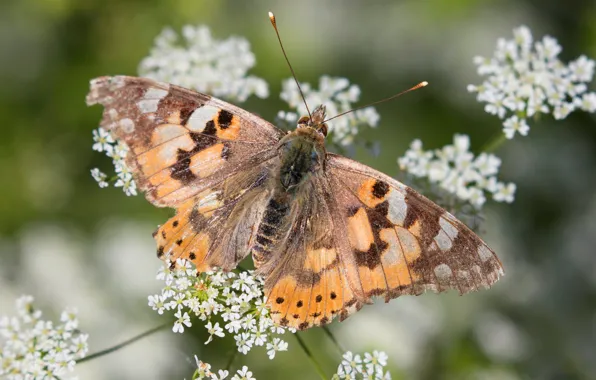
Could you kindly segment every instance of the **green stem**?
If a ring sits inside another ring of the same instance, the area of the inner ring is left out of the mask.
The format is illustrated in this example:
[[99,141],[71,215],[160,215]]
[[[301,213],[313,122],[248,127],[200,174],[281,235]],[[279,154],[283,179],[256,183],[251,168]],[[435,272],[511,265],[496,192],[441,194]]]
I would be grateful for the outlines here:
[[123,342],[112,347],[106,349],[87,356],[77,361],[77,364],[83,363],[91,360],[108,354],[114,352],[131,344],[164,328],[172,324],[168,322],[161,325],[155,327]]
[[338,341],[327,326],[324,326],[322,327],[325,333],[335,345],[340,352],[341,355],[346,352],[345,350]]
[[322,368],[320,364],[315,358],[311,351],[308,348],[303,340],[300,336],[298,332],[292,335],[294,335],[298,341],[298,342],[305,353],[315,368],[315,369],[319,376],[322,380],[326,380],[327,379]]
[[501,132],[497,135],[487,143],[484,146],[481,150],[483,152],[493,152],[499,148],[506,140],[505,134]]

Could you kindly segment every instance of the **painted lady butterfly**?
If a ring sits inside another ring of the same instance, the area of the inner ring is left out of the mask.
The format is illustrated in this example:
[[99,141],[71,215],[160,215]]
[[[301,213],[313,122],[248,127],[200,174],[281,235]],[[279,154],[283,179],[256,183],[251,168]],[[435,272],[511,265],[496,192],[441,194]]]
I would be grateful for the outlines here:
[[101,124],[131,148],[126,160],[146,198],[156,206],[176,208],[177,214],[155,232],[158,257],[174,261],[180,257],[192,261],[200,272],[216,267],[230,271],[251,252],[257,272],[266,278],[265,289],[273,319],[281,325],[304,329],[329,323],[337,315],[343,320],[366,304],[370,304],[372,296],[383,296],[386,302],[401,295],[417,295],[429,290],[439,292],[456,288],[461,294],[492,285],[503,273],[500,261],[481,239],[452,215],[415,191],[392,178],[352,160],[325,151],[325,108],[319,105],[310,116],[301,118],[296,129],[288,134],[255,115],[221,100],[176,86],[136,77],[99,77],[92,81],[87,103],[91,105],[99,103],[105,107]]

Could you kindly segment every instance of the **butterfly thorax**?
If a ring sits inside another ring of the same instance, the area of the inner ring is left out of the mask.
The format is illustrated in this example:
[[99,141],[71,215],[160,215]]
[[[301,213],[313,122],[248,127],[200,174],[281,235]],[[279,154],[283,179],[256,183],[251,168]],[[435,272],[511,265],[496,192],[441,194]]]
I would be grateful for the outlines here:
[[285,192],[295,193],[307,184],[312,175],[323,167],[326,153],[324,142],[327,128],[323,121],[325,117],[325,106],[319,106],[314,111],[311,118],[307,116],[299,119],[297,128],[282,139],[279,144],[278,150],[280,158],[279,179],[278,183]]

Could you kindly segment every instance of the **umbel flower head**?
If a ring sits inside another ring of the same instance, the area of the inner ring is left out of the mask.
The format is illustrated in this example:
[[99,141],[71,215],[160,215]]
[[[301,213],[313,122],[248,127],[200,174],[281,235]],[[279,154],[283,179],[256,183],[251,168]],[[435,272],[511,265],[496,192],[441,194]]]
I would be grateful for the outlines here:
[[252,93],[261,98],[266,98],[269,94],[267,84],[264,80],[247,74],[248,70],[254,66],[256,61],[254,55],[250,50],[250,44],[246,39],[239,37],[231,37],[225,40],[214,39],[208,27],[204,26],[191,26],[187,25],[182,28],[182,39],[172,28],[165,28],[155,40],[155,45],[149,56],[142,60],[139,66],[139,75],[160,81],[174,84],[233,101],[244,102]]
[[275,325],[269,314],[263,294],[264,279],[254,275],[253,271],[234,272],[212,271],[198,274],[192,263],[179,258],[173,270],[167,265],[159,269],[157,279],[164,281],[165,285],[160,294],[148,296],[149,306],[160,314],[166,311],[174,312],[175,319],[172,330],[178,333],[184,332],[185,328],[193,326],[191,318],[200,320],[210,335],[205,344],[209,343],[216,337],[221,338],[230,333],[234,337],[238,351],[246,355],[255,346],[264,346],[270,359],[274,358],[277,352],[287,350],[288,344],[276,335],[282,335],[287,331],[295,332],[295,330]]
[[16,317],[0,316],[0,378],[11,380],[32,379],[70,379],[77,360],[83,358],[88,351],[87,334],[82,334],[78,329],[78,322],[76,311],[68,309],[62,312],[59,323],[55,324],[51,321],[42,320],[42,312],[33,306],[33,296],[23,296],[16,300]]
[[[420,140],[415,140],[411,143],[410,148],[398,161],[400,168],[417,178],[427,178],[431,183],[436,184],[443,190],[463,201],[468,202],[478,210],[486,203],[486,196],[490,194],[494,201],[513,203],[516,185],[512,183],[506,184],[497,180],[497,176],[501,163],[501,159],[491,153],[482,153],[476,156],[469,150],[470,146],[469,136],[455,134],[453,140],[453,144],[447,145],[440,149],[424,151]],[[448,208],[453,205],[442,205]]]
[[560,120],[568,116],[572,111],[579,110],[590,112],[596,112],[596,93],[587,91],[587,83],[591,82],[594,74],[595,62],[583,55],[566,65],[557,58],[562,49],[555,38],[546,35],[539,41],[534,41],[530,29],[522,26],[513,30],[514,37],[511,41],[502,38],[497,41],[497,47],[492,58],[475,57],[474,62],[477,66],[478,74],[487,78],[480,86],[468,85],[468,91],[477,93],[477,100],[486,104],[485,111],[503,119],[503,132],[509,140],[517,133],[525,137],[529,131],[527,118],[536,117],[542,114],[552,114],[555,119]]

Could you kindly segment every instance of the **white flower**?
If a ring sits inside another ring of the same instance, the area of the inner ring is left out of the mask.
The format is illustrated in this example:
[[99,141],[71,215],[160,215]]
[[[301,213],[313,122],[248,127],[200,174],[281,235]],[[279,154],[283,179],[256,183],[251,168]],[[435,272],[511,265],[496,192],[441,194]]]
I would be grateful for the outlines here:
[[590,93],[583,94],[583,95],[581,99],[576,100],[576,105],[582,109],[583,110],[589,112],[596,112],[596,93],[592,92]]
[[[355,108],[352,103],[357,102],[360,95],[359,87],[349,82],[346,78],[322,76],[319,81],[319,90],[314,90],[309,83],[300,83],[306,102],[311,110],[320,105],[325,105],[328,118],[332,117]],[[358,133],[358,129],[362,126],[377,127],[380,117],[373,107],[366,108],[341,116],[328,124],[333,142],[344,146],[352,143],[354,136]],[[282,82],[282,90],[280,97],[289,104],[290,107],[298,113],[279,111],[278,119],[288,122],[296,122],[298,115],[307,117],[308,113],[294,79],[290,78]]]
[[240,334],[235,336],[236,344],[239,352],[240,352],[246,355],[253,345],[254,341],[250,334],[248,333],[242,333]]
[[215,335],[219,337],[224,337],[225,335],[222,328],[219,325],[219,323],[215,323],[213,326],[210,320],[205,326],[208,331],[210,335],[209,339],[204,343],[206,344],[212,341],[213,335]]
[[261,98],[268,97],[268,88],[265,81],[254,76],[247,76],[247,72],[255,65],[256,60],[250,49],[250,45],[246,39],[238,37],[231,37],[225,40],[219,40],[212,38],[210,30],[205,26],[187,26],[183,27],[181,40],[172,29],[166,28],[155,40],[155,45],[149,56],[143,59],[139,67],[139,75],[189,88],[212,95],[242,102],[253,94]]
[[270,360],[272,360],[275,356],[276,352],[281,351],[287,351],[288,346],[287,342],[283,341],[279,338],[275,338],[272,343],[267,343],[267,352]]
[[100,127],[92,131],[95,144],[93,144],[92,149],[96,151],[101,152],[111,153],[113,149],[113,143],[115,142],[113,138],[110,133],[101,127]]
[[513,202],[516,189],[516,184],[510,183],[506,185],[502,183],[497,183],[495,191],[493,197],[494,201],[511,203]]
[[384,366],[386,366],[388,357],[386,353],[381,351],[374,350],[372,356],[369,352],[364,353],[364,363],[366,363],[366,367],[372,372],[382,372]]
[[559,60],[558,56],[562,50],[556,39],[546,36],[540,41],[533,42],[531,31],[524,26],[513,30],[513,40],[499,39],[493,57],[489,59],[478,57],[474,58],[478,74],[487,77],[481,85],[467,85],[468,92],[477,92],[477,101],[485,103],[485,111],[506,120],[503,130],[507,138],[513,138],[516,130],[524,137],[529,130],[525,119],[540,114],[551,113],[556,120],[564,119],[570,112],[579,109],[589,112],[596,112],[596,106],[590,97],[586,98],[587,84],[594,76],[595,62],[583,55],[566,65]]
[[232,380],[257,380],[253,377],[252,376],[252,372],[248,370],[248,366],[243,366],[241,370],[238,370],[236,374],[232,377]]
[[525,119],[521,119],[514,115],[510,117],[503,122],[503,131],[507,139],[512,139],[517,131],[522,137],[527,135],[529,131],[529,127],[527,124]]
[[184,331],[184,325],[188,326],[186,327],[191,327],[190,317],[186,311],[183,315],[181,310],[178,310],[174,315],[177,319],[175,323],[174,324],[172,331],[176,333],[183,333]]
[[348,367],[358,372],[362,371],[362,360],[360,356],[361,355],[353,355],[352,351],[348,351],[343,355],[343,359],[341,363],[344,367]]
[[122,187],[124,192],[128,196],[136,196],[137,194],[136,188],[136,184],[132,177],[131,173],[127,173],[120,176],[114,185],[116,187]]
[[91,170],[91,174],[94,179],[98,184],[100,188],[104,188],[108,186],[108,183],[106,182],[107,176],[105,173],[101,172],[98,168],[95,168]]

